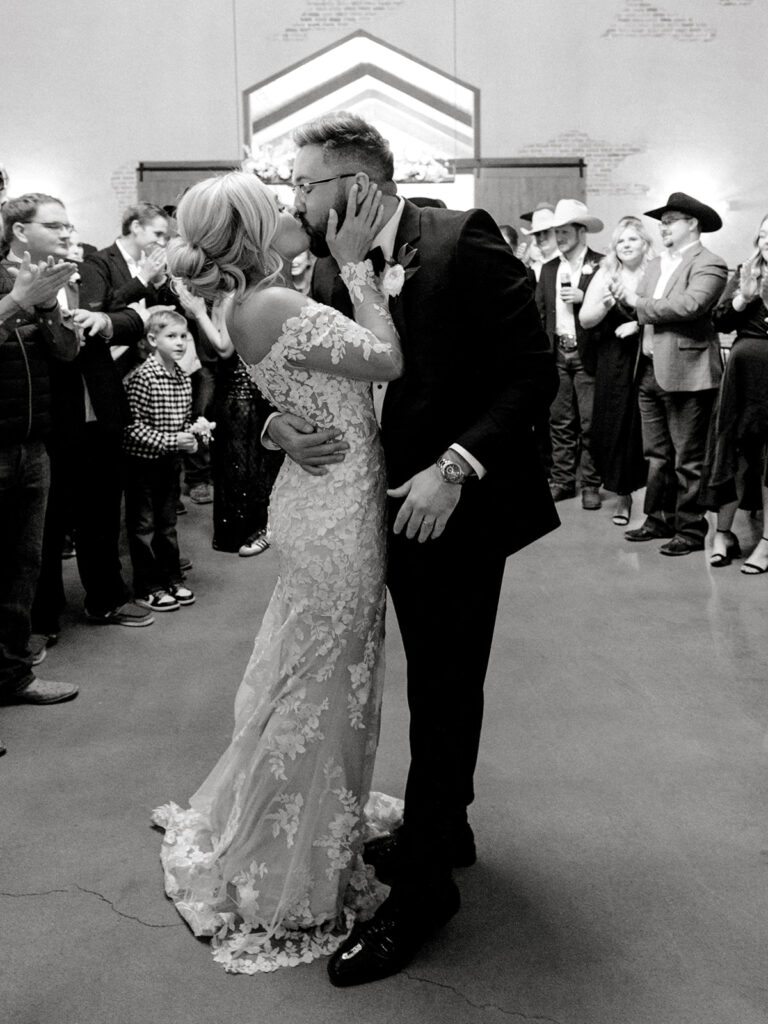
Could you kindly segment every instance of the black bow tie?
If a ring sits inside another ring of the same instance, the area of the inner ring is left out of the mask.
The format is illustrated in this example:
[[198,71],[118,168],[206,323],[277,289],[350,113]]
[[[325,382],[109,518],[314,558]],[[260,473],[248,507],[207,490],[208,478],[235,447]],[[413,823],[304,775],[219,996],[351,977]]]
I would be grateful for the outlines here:
[[375,247],[367,253],[366,259],[371,260],[374,273],[378,275],[382,273],[386,265],[386,260],[383,251],[380,246]]

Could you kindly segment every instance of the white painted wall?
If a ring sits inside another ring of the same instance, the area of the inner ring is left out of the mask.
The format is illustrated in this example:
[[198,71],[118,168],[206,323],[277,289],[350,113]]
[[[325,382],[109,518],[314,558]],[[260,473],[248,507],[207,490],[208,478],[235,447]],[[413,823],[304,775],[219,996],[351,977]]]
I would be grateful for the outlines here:
[[[763,0],[593,0],[580,4],[565,0],[379,0],[389,10],[358,20],[354,25],[481,89],[481,156],[513,157],[572,130],[583,134],[588,146],[635,147],[640,151],[619,162],[599,191],[590,190],[590,207],[610,225],[623,214],[655,207],[674,189],[688,191],[722,211],[727,227],[708,241],[733,264],[747,251],[755,225],[768,207],[768,143],[763,109],[768,83],[764,54],[768,18]],[[12,193],[38,189],[62,196],[83,238],[103,246],[116,234],[121,204],[111,183],[114,172],[143,160],[238,159],[242,128],[241,91],[353,31],[349,26],[282,38],[310,8],[306,0],[3,0],[0,16],[0,160],[10,169]],[[660,30],[641,11],[652,7],[670,16],[664,36],[607,36],[621,15],[636,17],[636,31]],[[596,158],[587,153],[591,189]],[[237,22],[237,47],[234,43],[233,11]]]

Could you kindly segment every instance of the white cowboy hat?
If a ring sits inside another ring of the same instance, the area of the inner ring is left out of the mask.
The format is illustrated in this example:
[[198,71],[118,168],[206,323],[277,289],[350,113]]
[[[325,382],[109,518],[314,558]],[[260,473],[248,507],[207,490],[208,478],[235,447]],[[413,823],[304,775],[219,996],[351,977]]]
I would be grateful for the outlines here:
[[553,211],[550,206],[545,208],[538,208],[530,214],[530,218],[525,218],[531,220],[531,229],[520,228],[521,232],[527,236],[529,236],[541,231],[545,231],[554,227],[553,220]]
[[583,225],[589,233],[603,231],[604,223],[598,218],[589,215],[587,205],[575,199],[560,199],[557,204],[553,216],[553,222],[551,226],[555,228],[574,223]]

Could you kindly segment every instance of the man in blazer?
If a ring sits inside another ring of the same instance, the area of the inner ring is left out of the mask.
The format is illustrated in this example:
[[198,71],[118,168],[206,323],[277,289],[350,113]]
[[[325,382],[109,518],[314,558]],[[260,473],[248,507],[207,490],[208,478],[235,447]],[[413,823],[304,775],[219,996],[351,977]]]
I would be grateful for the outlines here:
[[555,354],[559,378],[559,389],[550,411],[550,429],[552,448],[551,488],[555,502],[575,496],[577,467],[580,471],[582,508],[597,511],[601,506],[599,491],[601,479],[590,454],[590,438],[594,392],[595,356],[590,346],[590,333],[581,326],[578,315],[585,291],[603,255],[587,247],[586,234],[602,230],[603,222],[589,214],[586,205],[575,199],[560,199],[551,219],[561,257],[542,265],[536,292],[536,299],[542,321]]
[[[122,217],[121,234],[111,245],[85,258],[80,268],[83,302],[86,309],[110,313],[138,303],[144,308],[156,305],[178,305],[178,298],[169,288],[165,262],[165,251],[168,239],[168,219],[163,210],[154,204],[142,202],[126,209]],[[134,350],[127,350],[117,358],[118,371],[124,376],[139,360]]]
[[722,372],[719,339],[710,314],[725,285],[728,270],[724,260],[701,245],[700,234],[721,229],[721,217],[711,208],[683,192],[672,193],[666,204],[645,214],[661,222],[660,233],[666,252],[650,262],[635,294],[624,287],[616,289],[616,299],[635,313],[643,331],[639,398],[644,451],[649,467],[645,504],[646,521],[640,528],[625,532],[627,540],[640,542],[658,538],[671,538],[659,548],[664,555],[679,556],[703,549],[708,526],[698,495],[710,416]]
[[107,312],[85,308],[79,283],[71,280],[58,298],[62,309],[68,311],[81,339],[80,348],[74,361],[51,367],[53,431],[49,446],[51,458],[51,489],[46,519],[42,569],[32,614],[34,632],[47,637],[58,632],[58,618],[65,602],[60,559],[66,528],[75,527],[77,568],[83,588],[86,618],[91,622],[143,627],[153,623],[152,614],[130,601],[130,591],[123,578],[119,550],[123,485],[122,433],[131,416],[119,368],[111,353],[113,345],[134,355],[145,330],[141,315],[132,308]]
[[[451,876],[452,867],[475,860],[474,838],[467,820],[481,728],[484,681],[506,557],[556,527],[558,522],[531,430],[538,411],[548,405],[556,389],[555,371],[524,268],[505,244],[492,218],[482,210],[463,212],[418,207],[396,196],[390,147],[377,130],[355,115],[340,112],[297,130],[294,175],[297,214],[311,238],[311,249],[317,256],[313,295],[352,316],[352,307],[324,239],[331,208],[342,220],[351,187],[365,195],[371,181],[380,184],[384,224],[374,242],[381,260],[408,262],[400,292],[390,299],[390,310],[401,338],[406,364],[405,376],[386,385],[374,385],[374,402],[381,423],[390,495],[388,581],[407,657],[411,758],[406,787],[404,825],[389,849],[387,870],[393,875],[391,894],[372,921],[357,928],[329,963],[330,981],[339,986],[355,985],[395,973],[408,962],[433,928],[444,923],[458,909],[459,895]],[[269,424],[270,437],[312,473],[343,457],[344,443],[322,434],[300,433],[309,426],[289,416],[278,416]]]

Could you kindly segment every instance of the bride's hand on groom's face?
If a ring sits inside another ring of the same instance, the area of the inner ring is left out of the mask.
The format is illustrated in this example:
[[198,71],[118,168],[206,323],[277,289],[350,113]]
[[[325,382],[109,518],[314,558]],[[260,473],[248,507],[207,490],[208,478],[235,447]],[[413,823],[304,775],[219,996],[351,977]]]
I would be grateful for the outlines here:
[[395,534],[401,533],[405,529],[407,539],[417,538],[419,543],[438,538],[442,534],[449,519],[460,499],[462,489],[460,485],[450,484],[443,481],[436,467],[432,466],[417,474],[398,488],[388,490],[387,495],[392,498],[404,498],[395,520],[393,528]]
[[343,462],[349,447],[340,430],[334,428],[318,432],[312,423],[296,415],[285,413],[271,419],[267,430],[269,438],[283,450],[289,458],[311,475],[327,475],[328,465]]
[[338,215],[334,209],[329,210],[326,239],[330,252],[340,267],[347,263],[358,263],[364,260],[371,247],[373,240],[380,230],[383,216],[382,195],[376,183],[369,183],[366,193],[361,197],[360,184],[356,183],[351,186],[348,196],[344,222],[338,228]]

